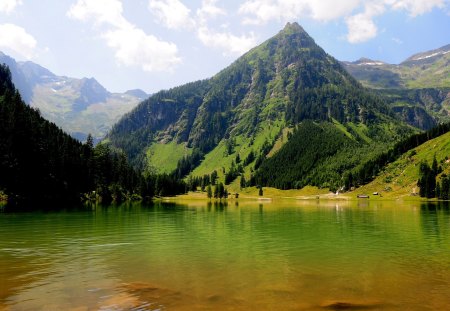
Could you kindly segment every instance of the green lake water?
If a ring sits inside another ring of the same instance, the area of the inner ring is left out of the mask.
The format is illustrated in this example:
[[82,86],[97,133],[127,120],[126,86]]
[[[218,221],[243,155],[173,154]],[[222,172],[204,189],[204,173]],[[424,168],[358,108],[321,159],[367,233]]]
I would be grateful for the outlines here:
[[200,202],[186,204],[126,205],[73,211],[0,214],[0,310],[342,310],[450,310],[450,207],[434,204],[359,201],[354,203],[292,201],[275,203],[246,203],[219,205]]

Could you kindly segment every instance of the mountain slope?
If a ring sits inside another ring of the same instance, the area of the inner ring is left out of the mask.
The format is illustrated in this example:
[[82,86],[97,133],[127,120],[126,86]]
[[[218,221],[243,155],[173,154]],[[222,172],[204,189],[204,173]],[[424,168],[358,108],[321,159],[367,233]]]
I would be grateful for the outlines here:
[[[243,168],[237,169],[239,159],[245,159],[253,152],[262,163],[285,128],[292,128],[309,119],[328,128],[333,132],[343,133],[359,147],[374,144],[389,144],[405,134],[412,132],[410,128],[396,120],[393,113],[382,100],[362,87],[352,76],[348,74],[338,61],[323,51],[297,23],[289,24],[277,35],[245,54],[228,67],[210,79],[189,84],[158,93],[142,103],[115,125],[107,138],[116,147],[123,149],[135,165],[151,163],[158,155],[148,150],[159,150],[154,145],[170,143],[184,148],[185,152],[178,152],[180,160],[187,156],[188,170],[177,170],[181,176],[195,168],[193,174],[198,176],[217,171],[220,178],[234,170],[249,175],[256,162],[247,162]],[[164,164],[158,161],[164,171],[174,163]],[[198,154],[206,156],[204,161],[198,162]],[[292,143],[284,140],[282,149]],[[314,148],[318,146],[307,146],[306,150]],[[333,156],[339,150],[333,149]],[[189,160],[195,156],[197,160]]]
[[445,175],[450,176],[450,161],[448,160],[450,152],[450,131],[444,134],[428,141],[406,152],[395,161],[386,166],[376,177],[373,181],[362,187],[357,189],[355,193],[368,193],[379,192],[385,197],[408,197],[419,194],[419,188],[417,184],[419,177],[419,167],[421,162],[426,162],[430,167],[435,156],[438,163],[442,168],[442,172],[438,176],[438,181]]
[[109,92],[93,78],[89,79],[85,78],[79,79],[57,76],[45,68],[32,62],[17,62],[12,58],[0,52],[0,64],[4,63],[10,68],[13,81],[26,103],[40,110],[43,116],[55,123],[76,138],[84,140],[90,132],[98,140],[104,137],[114,123],[123,115],[128,112],[140,102],[149,96],[140,90],[133,90],[122,94]]
[[384,98],[393,109],[399,118],[411,125],[426,130],[443,122],[450,122],[450,112],[449,108],[450,96],[450,44],[438,49],[413,55],[399,65],[393,65],[364,58],[354,62],[341,62],[347,71],[368,88],[376,89],[378,94]]
[[41,202],[47,207],[53,203],[80,203],[82,194],[94,191],[102,195],[108,192],[111,187],[125,191],[134,191],[140,179],[129,166],[124,157],[113,156],[108,149],[103,146],[98,146],[94,151],[92,143],[82,144],[64,132],[54,124],[44,119],[37,110],[26,105],[11,81],[11,73],[6,65],[0,65],[0,193],[7,195],[10,202],[16,203],[26,203],[26,208],[37,208]]
[[426,130],[430,129],[438,124],[445,123],[450,121],[450,88],[446,89],[428,88],[423,88],[419,89],[391,89],[377,90],[380,96],[384,98],[392,108],[399,118],[411,125]]
[[379,61],[374,61],[363,58],[355,62],[342,62],[347,71],[364,85],[371,88],[433,88],[450,88],[450,44],[438,49],[413,55],[398,65],[387,64]]

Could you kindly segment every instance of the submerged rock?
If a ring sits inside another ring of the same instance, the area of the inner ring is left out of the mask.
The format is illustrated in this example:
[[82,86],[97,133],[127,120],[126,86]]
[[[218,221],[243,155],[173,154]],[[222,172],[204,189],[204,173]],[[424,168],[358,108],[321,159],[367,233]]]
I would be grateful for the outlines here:
[[351,302],[337,301],[335,302],[327,303],[320,306],[324,309],[331,310],[370,310],[379,309],[383,307],[382,303],[376,302],[367,302],[363,303],[355,302]]

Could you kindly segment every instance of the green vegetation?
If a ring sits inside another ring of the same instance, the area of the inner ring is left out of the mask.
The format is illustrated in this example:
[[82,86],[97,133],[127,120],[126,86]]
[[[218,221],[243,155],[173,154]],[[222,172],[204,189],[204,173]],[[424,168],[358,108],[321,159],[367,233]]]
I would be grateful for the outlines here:
[[448,65],[450,60],[450,44],[439,49],[415,55],[398,65],[387,64],[366,59],[362,59],[353,63],[343,62],[346,69],[365,86],[376,89],[397,89],[406,88],[411,89],[434,88],[450,88],[450,66]]
[[[324,187],[336,188],[342,186],[342,174],[347,170],[352,169],[402,138],[413,133],[413,129],[398,121],[392,111],[381,98],[365,89],[347,73],[338,61],[324,52],[297,23],[288,25],[278,34],[252,50],[210,79],[192,83],[157,93],[141,104],[114,126],[108,137],[109,144],[123,151],[137,169],[149,164],[166,172],[174,169],[173,176],[186,179],[189,189],[194,190],[198,187],[206,189],[205,177],[215,172],[222,183],[234,188],[241,187],[241,175],[245,181],[242,186],[271,185],[285,189],[302,187],[309,184]],[[179,146],[185,146],[193,152],[189,154]],[[290,133],[297,127],[297,134]],[[269,177],[273,173],[281,177]],[[179,159],[175,168],[175,159]]]
[[0,66],[0,73],[0,140],[0,188],[4,190],[10,202],[19,203],[30,203],[37,204],[41,201],[49,202],[79,202],[82,194],[96,192],[105,200],[113,199],[114,195],[119,200],[123,193],[133,193],[138,185],[138,179],[137,175],[127,162],[123,155],[112,153],[108,146],[103,146],[93,149],[93,141],[91,137],[84,145],[75,140],[51,123],[42,118],[38,111],[25,105],[11,81],[11,75],[7,66]]
[[379,155],[393,143],[388,140],[380,140],[376,143],[372,142],[366,142],[367,137],[358,135],[358,131],[354,131],[350,138],[347,133],[354,128],[350,123],[344,132],[341,124],[338,131],[333,123],[323,122],[316,123],[309,121],[304,121],[296,127],[288,142],[272,157],[264,160],[256,172],[251,184],[275,187],[281,189],[298,189],[310,185],[317,186],[321,188],[329,188],[334,191],[340,188],[344,188],[345,184],[343,176],[363,163]]
[[66,134],[54,124],[44,120],[38,111],[26,105],[12,83],[10,70],[4,64],[0,68],[0,136],[0,176],[1,202],[7,197],[10,207],[18,206],[29,208],[37,208],[42,202],[46,205],[64,206],[68,203],[77,204],[84,200],[101,200],[105,202],[114,201],[118,202],[140,196],[151,197],[156,194],[170,195],[182,193],[186,190],[185,183],[171,176],[150,174],[143,176],[139,174],[128,164],[125,154],[114,151],[106,144],[100,144],[94,148],[92,136],[88,136],[87,142],[83,144]]
[[439,49],[422,53],[415,55],[398,65],[392,65],[363,58],[353,63],[347,62],[342,63],[347,71],[361,83],[365,86],[377,90],[377,93],[385,99],[399,119],[413,126],[424,130],[428,130],[441,123],[450,122],[450,99],[448,95],[450,88],[450,44]]
[[152,144],[147,150],[146,154],[147,154],[146,160],[148,165],[152,167],[156,172],[163,173],[170,173],[174,171],[177,167],[178,162],[186,156],[191,155],[193,149],[186,147],[186,144],[178,144],[174,141],[167,144],[157,143]]
[[[363,186],[357,189],[357,193],[369,193],[376,192],[383,193],[383,197],[398,197],[414,195],[419,195],[421,191],[418,185],[418,181],[425,175],[420,173],[421,163],[431,166],[435,158],[440,169],[436,179],[436,183],[442,183],[443,177],[450,175],[450,167],[448,159],[450,152],[450,133],[448,133],[449,125],[444,125],[422,134],[416,135],[405,141],[403,147],[397,149],[397,152],[387,151],[392,155],[398,154],[392,157],[393,160],[380,163],[380,170],[374,173],[374,180]],[[400,147],[402,143],[397,144]]]
[[383,97],[392,108],[393,110],[400,119],[415,127],[426,130],[430,129],[438,124],[450,122],[450,99],[448,96],[450,89],[424,88],[420,89],[386,89],[377,91],[379,95]]

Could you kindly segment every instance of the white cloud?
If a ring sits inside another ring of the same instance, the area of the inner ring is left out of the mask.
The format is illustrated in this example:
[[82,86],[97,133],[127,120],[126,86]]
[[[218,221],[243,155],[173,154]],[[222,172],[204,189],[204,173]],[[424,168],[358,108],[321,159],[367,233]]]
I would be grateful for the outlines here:
[[22,4],[22,1],[20,0],[0,0],[0,12],[4,13],[9,14],[14,11],[14,10],[17,6]]
[[445,5],[446,0],[386,0],[386,3],[396,10],[404,10],[408,12],[412,17],[415,17],[431,11],[432,9],[437,8],[444,8],[446,4]]
[[265,24],[273,20],[285,22],[305,18],[309,18],[317,21],[326,22],[337,20],[344,19],[348,28],[347,38],[349,42],[354,43],[363,42],[374,38],[378,32],[377,27],[373,18],[384,13],[388,10],[398,10],[405,11],[413,17],[426,13],[435,8],[445,9],[450,0],[372,0],[368,1],[356,0],[341,0],[339,1],[331,0],[246,0],[239,8],[239,12],[243,17],[242,23],[256,25]]
[[78,0],[76,4],[72,5],[67,13],[69,17],[83,21],[93,20],[96,25],[106,24],[118,27],[125,27],[129,24],[122,15],[123,11],[122,2],[118,0],[97,0],[93,1],[87,0]]
[[219,31],[215,30],[209,26],[210,20],[227,16],[227,11],[217,5],[218,0],[203,0],[201,6],[196,13],[198,21],[197,34],[198,39],[207,47],[218,49],[223,51],[223,55],[241,55],[249,50],[256,45],[257,40],[253,33],[245,34],[239,36],[235,35],[228,30],[228,24],[226,23],[219,26],[222,29]]
[[195,23],[190,17],[190,10],[184,4],[177,0],[150,0],[148,5],[150,10],[157,18],[160,22],[170,29],[176,29],[189,28],[193,27]]
[[78,0],[76,4],[71,6],[67,14],[70,18],[86,21],[92,20],[96,26],[102,25],[108,29],[101,34],[108,46],[115,50],[115,57],[118,62],[126,66],[139,66],[145,71],[172,71],[175,66],[182,61],[178,56],[178,51],[177,46],[173,43],[167,42],[160,40],[154,36],[146,34],[142,29],[138,28],[123,17],[123,11],[122,2],[118,0]]
[[33,57],[36,47],[37,43],[33,36],[27,33],[25,29],[21,27],[11,24],[0,24],[0,48],[7,48],[29,59]]
[[230,54],[234,54],[241,55],[249,50],[256,45],[256,39],[253,33],[251,33],[248,35],[236,36],[228,32],[217,32],[207,28],[206,26],[201,26],[198,30],[197,36],[204,45],[209,47],[221,49],[225,51],[224,55]]
[[224,9],[219,7],[216,5],[217,1],[218,0],[203,0],[201,8],[197,10],[197,15],[199,18],[201,22],[205,22],[208,19],[215,18],[219,16],[225,16],[227,13]]
[[364,14],[357,14],[346,19],[346,23],[348,28],[347,40],[351,43],[361,43],[373,38],[377,35],[377,28],[372,19],[370,15]]
[[239,7],[239,13],[246,16],[244,19],[244,24],[264,24],[272,20],[282,21],[284,22],[303,17],[307,17],[322,21],[329,21],[337,19],[350,13],[360,4],[360,0],[340,0],[342,1],[328,0],[315,1],[311,0],[247,0]]
[[118,61],[126,66],[141,66],[143,70],[151,72],[154,71],[171,71],[175,66],[181,62],[181,59],[177,56],[178,52],[177,47],[175,44],[162,41],[151,35],[147,35],[143,30],[133,27],[131,28],[118,29],[107,32],[104,37],[107,41],[108,46],[116,50],[115,56]]
[[[245,35],[237,36],[233,34],[224,27],[219,31],[213,29],[209,24],[212,19],[227,15],[227,11],[217,5],[218,0],[202,0],[201,6],[193,15],[190,9],[185,6],[180,0],[150,0],[148,5],[150,12],[154,14],[159,22],[169,29],[185,29],[196,32],[197,37],[201,42],[205,46],[222,50],[224,55],[240,55],[247,51],[257,43],[253,33]],[[173,56],[174,50],[166,46],[166,50],[171,52]],[[180,59],[174,59],[174,64]],[[163,56],[168,53],[162,53]],[[119,40],[115,43],[119,44]]]
[[383,4],[379,2],[374,1],[366,4],[364,12],[346,18],[346,22],[348,30],[347,38],[348,42],[353,43],[359,43],[367,41],[375,37],[378,33],[378,29],[373,20],[374,17],[381,14],[386,10]]

